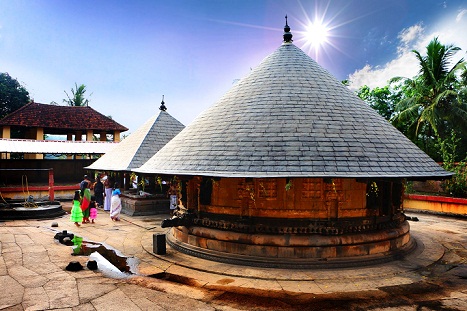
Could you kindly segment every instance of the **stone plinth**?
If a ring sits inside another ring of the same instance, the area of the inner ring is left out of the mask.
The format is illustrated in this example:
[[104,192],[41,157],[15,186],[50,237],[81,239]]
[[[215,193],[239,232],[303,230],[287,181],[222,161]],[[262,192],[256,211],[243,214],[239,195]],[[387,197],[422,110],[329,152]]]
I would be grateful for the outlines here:
[[306,266],[309,260],[315,261],[359,259],[364,262],[376,258],[380,261],[386,261],[412,249],[415,243],[410,239],[409,226],[401,209],[403,188],[401,179],[390,179],[382,180],[347,178],[217,178],[195,177],[186,182],[186,195],[182,194],[179,222],[172,222],[173,228],[167,238],[171,246],[186,253],[215,260],[253,264],[259,262],[267,266],[283,266],[285,262]]
[[231,263],[270,267],[281,267],[300,268],[315,265],[320,262],[326,265],[329,261],[342,266],[354,263],[356,259],[363,263],[368,263],[388,261],[409,251],[415,247],[415,242],[410,238],[409,225],[405,220],[400,227],[373,232],[358,234],[333,235],[329,236],[323,235],[278,234],[253,234],[230,232],[200,227],[174,227],[167,236],[169,244],[176,249],[189,254],[208,259]]
[[167,214],[170,212],[169,205],[169,200],[165,196],[143,197],[136,195],[126,194],[121,197],[122,205],[122,213],[132,216],[152,215],[159,214]]

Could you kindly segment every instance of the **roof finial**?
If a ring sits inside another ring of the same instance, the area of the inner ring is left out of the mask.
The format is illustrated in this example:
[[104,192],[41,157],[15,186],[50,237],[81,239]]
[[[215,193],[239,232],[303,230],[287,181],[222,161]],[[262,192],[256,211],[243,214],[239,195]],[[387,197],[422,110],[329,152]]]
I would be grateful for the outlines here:
[[164,102],[164,95],[162,96],[161,107],[160,105],[159,110],[164,111],[168,110],[167,109]]
[[287,14],[285,17],[286,21],[286,25],[284,27],[284,32],[283,37],[284,41],[282,42],[287,43],[291,43],[293,41],[292,38],[293,36],[291,32],[290,33],[290,28],[287,21]]

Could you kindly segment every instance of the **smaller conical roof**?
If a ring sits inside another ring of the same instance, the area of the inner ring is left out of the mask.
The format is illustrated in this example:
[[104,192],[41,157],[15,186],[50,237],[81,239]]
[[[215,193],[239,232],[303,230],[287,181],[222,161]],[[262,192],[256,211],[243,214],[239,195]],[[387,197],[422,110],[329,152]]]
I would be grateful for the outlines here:
[[123,140],[113,149],[104,155],[89,166],[85,168],[87,169],[117,171],[128,171],[141,166],[183,129],[184,125],[174,118],[168,112],[161,110],[158,114],[152,117],[133,133]]

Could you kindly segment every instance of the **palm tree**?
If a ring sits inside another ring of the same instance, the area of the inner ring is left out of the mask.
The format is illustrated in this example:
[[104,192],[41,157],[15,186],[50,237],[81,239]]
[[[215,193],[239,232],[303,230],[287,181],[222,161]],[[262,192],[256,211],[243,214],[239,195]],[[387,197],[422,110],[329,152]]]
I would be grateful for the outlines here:
[[67,99],[63,99],[63,102],[67,103],[70,106],[88,106],[90,100],[86,99],[85,100],[84,94],[86,91],[86,87],[83,83],[79,86],[78,87],[76,82],[75,84],[75,89],[71,88],[72,97],[70,97],[66,91],[64,91],[67,96]]
[[396,106],[396,114],[391,120],[396,127],[406,126],[408,136],[413,140],[418,140],[421,130],[426,139],[440,138],[445,139],[453,127],[467,128],[467,104],[460,99],[462,88],[458,73],[465,69],[466,64],[462,58],[451,67],[452,57],[461,49],[452,45],[442,45],[436,36],[426,47],[427,55],[423,56],[416,50],[412,50],[419,62],[420,70],[418,75],[412,79],[398,77],[391,79],[390,83],[401,81],[405,97]]

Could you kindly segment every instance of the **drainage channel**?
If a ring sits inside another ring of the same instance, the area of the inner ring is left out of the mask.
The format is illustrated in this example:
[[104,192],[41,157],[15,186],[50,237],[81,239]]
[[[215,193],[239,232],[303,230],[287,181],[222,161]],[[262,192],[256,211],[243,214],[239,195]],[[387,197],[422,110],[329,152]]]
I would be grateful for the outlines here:
[[91,261],[97,261],[97,268],[110,277],[122,278],[136,273],[137,258],[133,257],[126,257],[118,251],[105,244],[96,242],[83,240],[83,238],[68,232],[65,229],[64,231],[57,233],[54,238],[64,245],[72,246],[74,256],[88,256]]
[[[57,233],[54,238],[62,244],[73,247],[73,256],[89,256],[88,267],[89,268],[89,262],[94,261],[97,263],[97,269],[101,271],[104,275],[114,278],[125,278],[129,276],[137,274],[137,259],[134,257],[127,257],[123,255],[118,251],[105,244],[90,241],[86,241],[81,237],[67,232],[66,230]],[[158,279],[180,284],[197,287],[199,284],[195,279],[166,272],[151,274],[146,277]],[[78,271],[82,269],[79,268],[74,271]],[[80,264],[75,262],[75,265]]]

